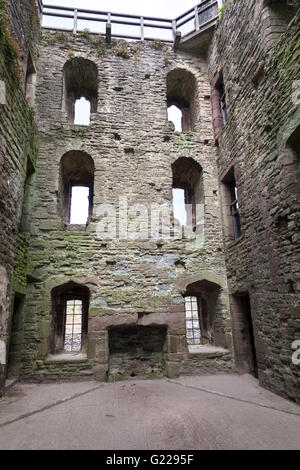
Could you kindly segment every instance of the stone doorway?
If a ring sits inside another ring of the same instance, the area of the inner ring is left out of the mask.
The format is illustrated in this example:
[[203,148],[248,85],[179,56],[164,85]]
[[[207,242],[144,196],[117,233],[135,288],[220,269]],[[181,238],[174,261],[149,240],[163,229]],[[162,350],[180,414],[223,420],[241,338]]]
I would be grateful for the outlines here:
[[248,293],[233,295],[232,299],[234,330],[235,349],[237,366],[241,373],[249,373],[258,379],[258,374],[257,355],[255,343],[255,326],[253,320],[251,309],[250,298]]

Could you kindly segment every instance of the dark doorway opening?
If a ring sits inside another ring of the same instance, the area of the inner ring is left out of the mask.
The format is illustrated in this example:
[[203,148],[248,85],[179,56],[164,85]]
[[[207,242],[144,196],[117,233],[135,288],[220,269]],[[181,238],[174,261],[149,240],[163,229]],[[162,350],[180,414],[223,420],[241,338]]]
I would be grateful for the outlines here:
[[25,296],[20,294],[15,294],[13,312],[11,323],[10,334],[10,339],[8,359],[7,372],[7,378],[9,379],[16,378],[20,375],[21,359],[23,340],[23,315]]
[[237,366],[241,372],[248,372],[257,378],[258,376],[257,354],[256,353],[255,340],[253,319],[251,311],[250,297],[248,293],[244,293],[246,294],[234,295],[232,299],[233,303],[234,338],[235,344]]

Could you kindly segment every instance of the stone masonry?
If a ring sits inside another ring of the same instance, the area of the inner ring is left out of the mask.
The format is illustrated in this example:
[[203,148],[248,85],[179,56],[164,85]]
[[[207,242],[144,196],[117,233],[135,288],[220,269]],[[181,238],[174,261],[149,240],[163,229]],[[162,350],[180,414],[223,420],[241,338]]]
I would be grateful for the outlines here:
[[[35,1],[0,0],[1,34],[7,31],[7,42],[1,41],[0,79],[6,83],[7,103],[0,106],[1,209],[0,294],[0,371],[2,384],[6,377],[18,377],[24,380],[50,380],[88,376],[103,381],[138,375],[154,376],[222,372],[254,372],[263,386],[299,402],[299,365],[292,362],[292,344],[300,338],[299,311],[299,100],[294,87],[299,78],[299,9],[284,2],[260,0],[227,1],[209,44],[204,48],[201,33],[193,39],[193,46],[176,47],[160,41],[154,42],[113,40],[109,43],[99,34],[41,30]],[[80,354],[66,355],[62,350],[64,328],[63,305],[77,293],[82,302],[82,346]],[[187,347],[185,295],[201,297],[208,339],[200,348]],[[172,215],[172,188],[184,186],[197,209],[191,216],[194,226],[183,238],[176,236],[178,224]],[[89,219],[86,225],[69,224],[70,184],[89,186]],[[74,125],[74,102],[83,95],[91,102],[90,126]],[[228,210],[229,185],[234,183],[237,193],[241,235],[232,236],[232,217]],[[172,103],[183,107],[184,127],[182,132],[175,132],[166,112]],[[157,208],[162,206],[171,212],[156,233],[144,232]],[[117,220],[116,231],[108,236],[100,230],[106,220],[112,225]],[[227,123],[223,122],[220,109],[220,95],[225,92]],[[8,51],[13,46],[17,56],[7,63]],[[22,66],[18,77],[15,72],[18,64]]]

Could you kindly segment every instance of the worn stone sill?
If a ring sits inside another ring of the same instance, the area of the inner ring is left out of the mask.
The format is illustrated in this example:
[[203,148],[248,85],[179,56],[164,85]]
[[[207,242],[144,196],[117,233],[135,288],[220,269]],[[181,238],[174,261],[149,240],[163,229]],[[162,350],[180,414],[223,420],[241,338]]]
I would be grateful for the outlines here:
[[66,227],[66,231],[79,232],[85,232],[87,229],[87,224],[67,224]]
[[45,361],[47,363],[55,363],[62,362],[64,363],[69,362],[86,362],[87,360],[87,354],[83,353],[62,353],[58,354],[48,355],[48,356]]
[[189,353],[189,357],[193,356],[212,357],[219,357],[228,354],[230,354],[230,351],[221,347],[217,347],[212,345],[189,345],[188,348]]

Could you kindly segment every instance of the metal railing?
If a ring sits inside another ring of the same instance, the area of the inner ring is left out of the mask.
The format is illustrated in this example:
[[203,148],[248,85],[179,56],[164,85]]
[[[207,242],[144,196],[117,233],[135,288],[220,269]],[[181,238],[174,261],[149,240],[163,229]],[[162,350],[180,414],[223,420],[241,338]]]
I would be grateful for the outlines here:
[[[200,30],[214,23],[218,17],[218,6],[221,0],[203,0],[196,6],[185,13],[174,19],[159,18],[108,12],[78,8],[58,6],[43,4],[42,0],[37,0],[38,4],[41,8],[43,20],[42,25],[44,28],[49,29],[78,32],[87,31],[94,33],[106,34],[108,41],[112,37],[124,39],[148,41],[159,40],[166,42],[173,42],[176,38],[184,37],[189,34]],[[56,19],[55,25],[44,24],[50,21],[52,17]],[[152,36],[148,34],[151,30]]]

